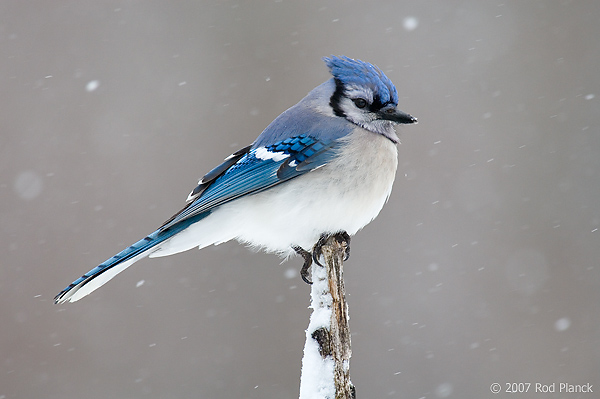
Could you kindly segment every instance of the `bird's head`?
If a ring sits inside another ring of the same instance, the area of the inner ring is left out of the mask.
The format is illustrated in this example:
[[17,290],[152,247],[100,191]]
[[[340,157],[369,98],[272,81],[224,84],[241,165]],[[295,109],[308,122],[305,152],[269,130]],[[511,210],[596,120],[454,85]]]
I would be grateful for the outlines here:
[[329,103],[335,115],[345,118],[355,124],[375,133],[384,135],[396,143],[397,137],[392,127],[396,124],[407,124],[416,123],[417,119],[410,115],[397,109],[398,101],[397,90],[391,81],[378,67],[360,60],[355,60],[344,56],[340,57],[333,56],[323,59],[329,68],[335,82],[335,89]]

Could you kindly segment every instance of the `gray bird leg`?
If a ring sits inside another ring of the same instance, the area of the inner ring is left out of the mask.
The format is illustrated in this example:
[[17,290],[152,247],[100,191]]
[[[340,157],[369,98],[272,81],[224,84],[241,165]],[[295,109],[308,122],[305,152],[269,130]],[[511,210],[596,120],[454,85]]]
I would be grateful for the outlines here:
[[300,274],[304,282],[308,284],[313,284],[309,277],[310,269],[312,262],[312,254],[309,252],[298,246],[293,246],[292,249],[299,255],[303,257],[304,263],[301,269]]

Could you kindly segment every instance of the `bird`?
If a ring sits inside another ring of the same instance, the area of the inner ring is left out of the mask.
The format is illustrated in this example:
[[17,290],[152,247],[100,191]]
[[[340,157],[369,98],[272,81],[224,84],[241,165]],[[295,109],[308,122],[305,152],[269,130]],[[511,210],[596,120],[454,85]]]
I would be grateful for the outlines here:
[[235,240],[250,247],[286,258],[298,254],[305,260],[300,273],[303,280],[310,284],[309,271],[313,261],[320,266],[321,248],[330,236],[346,244],[345,260],[350,255],[350,239],[377,216],[390,196],[398,162],[396,124],[417,124],[417,118],[398,109],[398,92],[391,80],[376,65],[344,56],[323,57],[332,77],[316,87],[295,105],[285,111],[269,124],[253,143],[235,152],[201,178],[187,198],[185,206],[150,234],[102,263],[71,283],[54,298],[55,303],[75,302],[93,292],[131,265],[145,257],[160,257]]

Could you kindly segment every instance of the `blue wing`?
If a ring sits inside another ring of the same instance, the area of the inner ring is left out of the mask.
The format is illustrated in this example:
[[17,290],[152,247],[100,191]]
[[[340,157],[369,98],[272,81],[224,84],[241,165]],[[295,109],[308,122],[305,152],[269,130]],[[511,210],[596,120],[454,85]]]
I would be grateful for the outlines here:
[[103,285],[119,273],[142,258],[149,255],[155,247],[209,215],[211,209],[245,195],[256,193],[283,182],[294,178],[324,165],[335,156],[339,141],[335,140],[318,140],[306,134],[302,134],[278,142],[268,146],[258,147],[246,147],[228,157],[223,163],[206,174],[190,195],[191,201],[188,205],[168,220],[157,230],[94,268],[70,284],[54,298],[55,303],[75,302]]
[[[102,263],[69,285],[55,297],[55,303],[73,302],[87,295],[104,284],[126,268],[152,252],[157,246],[210,214],[211,209],[245,195],[256,193],[311,171],[326,164],[335,157],[341,144],[338,139],[349,133],[349,129],[334,124],[333,118],[320,124],[305,120],[289,125],[284,118],[278,118],[263,133],[252,146],[246,147],[230,156],[221,164],[204,176],[188,198],[189,204],[168,220],[156,231]],[[273,137],[280,137],[281,131],[287,129],[288,133],[294,136],[273,143]],[[270,128],[278,131],[279,135],[268,134]],[[303,131],[308,133],[295,134]]]
[[204,176],[188,198],[189,204],[159,227],[161,231],[167,230],[179,222],[200,214],[242,196],[259,192],[308,172],[324,165],[337,155],[341,143],[339,139],[351,133],[355,126],[340,118],[328,117],[312,111],[307,113],[301,101],[277,117],[259,136],[252,146],[247,147],[231,155],[221,164]]
[[275,143],[267,146],[257,147],[247,147],[233,154],[223,163],[203,177],[198,185],[190,195],[191,202],[161,226],[160,230],[165,231],[183,221],[207,212],[216,207],[242,196],[259,192],[313,170],[326,164],[335,156],[340,143],[336,140],[317,139],[307,134],[302,134]]

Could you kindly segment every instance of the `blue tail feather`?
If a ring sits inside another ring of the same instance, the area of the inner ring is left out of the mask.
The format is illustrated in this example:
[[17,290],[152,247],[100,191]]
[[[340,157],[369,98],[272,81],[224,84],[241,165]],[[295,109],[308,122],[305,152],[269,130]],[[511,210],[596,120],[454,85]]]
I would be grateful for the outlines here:
[[[138,260],[150,254],[153,248],[200,220],[207,216],[209,211],[191,218],[180,222],[166,230],[157,230],[100,264],[70,284],[57,295],[54,299],[54,303],[64,303],[69,301],[73,302],[88,294],[98,288],[127,267],[134,263]],[[90,284],[94,287],[88,286],[87,292],[76,295],[76,293],[88,284],[101,276],[105,278],[96,280],[96,284]]]

